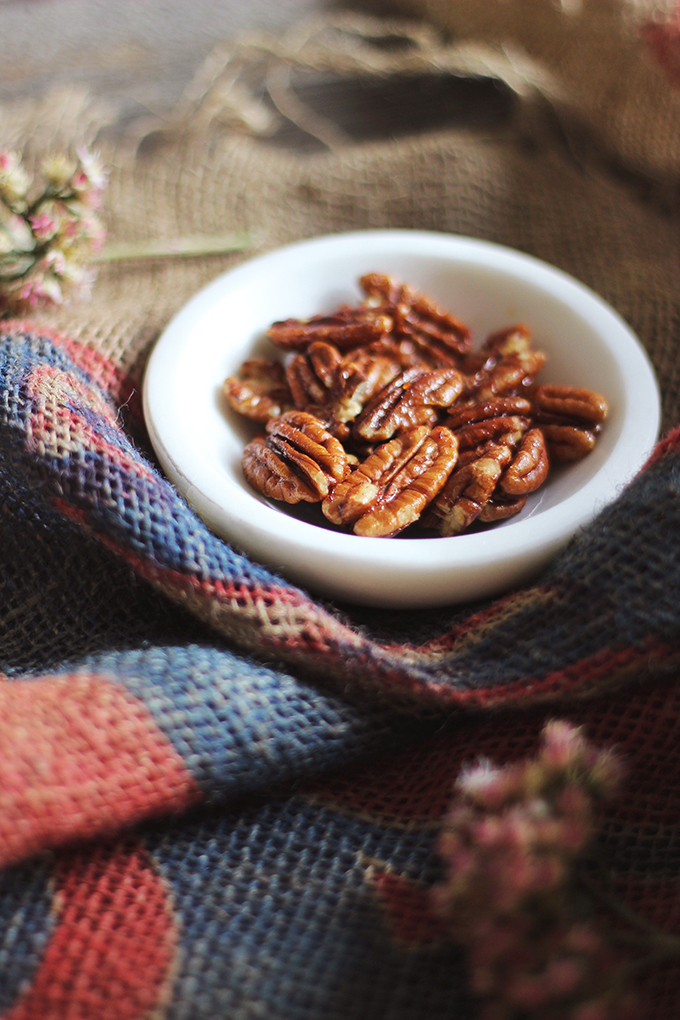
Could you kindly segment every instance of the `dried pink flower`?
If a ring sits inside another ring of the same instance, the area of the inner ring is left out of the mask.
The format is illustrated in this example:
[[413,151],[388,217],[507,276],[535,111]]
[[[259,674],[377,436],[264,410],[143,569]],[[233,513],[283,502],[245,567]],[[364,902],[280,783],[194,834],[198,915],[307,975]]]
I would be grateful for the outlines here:
[[74,164],[65,157],[53,157],[43,164],[45,183],[42,192],[29,199],[30,181],[22,167],[18,154],[0,150],[0,314],[14,314],[51,304],[62,304],[69,296],[83,299],[89,295],[94,275],[87,263],[103,247],[105,232],[97,213],[108,176],[98,157],[81,148]]
[[500,768],[487,761],[463,769],[457,783],[455,800],[445,820],[437,849],[445,868],[445,879],[432,890],[434,909],[447,920],[452,937],[466,948],[471,991],[480,999],[482,1017],[495,1020],[615,1020],[633,1018],[633,1002],[623,980],[622,967],[578,886],[576,867],[595,835],[596,806],[619,791],[623,768],[614,754],[591,747],[580,729],[559,720],[545,725],[537,758]]

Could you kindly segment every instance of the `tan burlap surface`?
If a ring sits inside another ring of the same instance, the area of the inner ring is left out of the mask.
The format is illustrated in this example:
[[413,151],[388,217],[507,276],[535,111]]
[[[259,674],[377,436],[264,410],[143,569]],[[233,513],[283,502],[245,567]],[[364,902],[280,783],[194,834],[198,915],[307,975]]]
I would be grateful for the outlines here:
[[[602,0],[577,6],[542,0],[492,0],[484,4],[443,0],[399,0],[404,13],[431,17],[451,32],[446,38],[417,22],[384,21],[357,14],[302,25],[284,37],[263,35],[218,46],[173,118],[121,127],[102,102],[68,90],[2,110],[3,143],[39,155],[52,148],[81,141],[99,147],[112,168],[104,215],[112,242],[165,241],[188,236],[246,232],[251,238],[245,249],[226,255],[122,262],[102,266],[91,303],[48,315],[49,324],[96,343],[123,368],[139,376],[147,349],[178,308],[200,287],[236,261],[294,239],[355,228],[400,227],[440,230],[492,239],[540,257],[572,273],[613,304],[644,340],[663,383],[666,427],[679,420],[680,366],[675,352],[679,252],[676,192],[680,171],[680,92],[672,83],[672,29],[663,27],[659,5]],[[304,94],[290,89],[289,68],[299,75],[329,76],[340,107],[352,80],[390,81],[390,75],[454,73],[492,76],[512,98],[499,122],[477,126],[448,124],[387,139],[357,141],[304,105]],[[305,128],[306,147],[282,144],[276,133],[285,118],[262,96],[267,85],[280,109]],[[403,45],[385,45],[386,38],[407,40]]]

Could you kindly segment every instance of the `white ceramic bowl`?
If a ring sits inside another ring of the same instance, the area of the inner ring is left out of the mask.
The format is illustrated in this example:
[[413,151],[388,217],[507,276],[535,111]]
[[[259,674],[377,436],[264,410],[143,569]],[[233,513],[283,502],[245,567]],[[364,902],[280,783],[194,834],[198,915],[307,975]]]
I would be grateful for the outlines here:
[[[145,377],[144,410],[153,445],[167,474],[212,530],[248,555],[316,593],[358,603],[389,607],[424,607],[488,597],[531,577],[616,494],[641,466],[655,442],[659,425],[659,395],[653,371],[639,342],[619,316],[596,295],[565,274],[533,258],[488,242],[436,233],[390,230],[347,233],[304,241],[251,260],[222,275],[194,297],[172,321],[153,350]],[[370,271],[386,272],[426,292],[468,324],[479,343],[492,331],[523,321],[531,328],[536,346],[549,355],[539,381],[586,387],[604,393],[611,411],[592,454],[561,470],[530,498],[521,514],[484,531],[447,538],[395,539],[364,538],[313,525],[253,492],[240,470],[243,447],[255,430],[227,407],[221,394],[222,383],[249,356],[273,351],[263,334],[275,319],[308,317],[360,299],[358,277]]]

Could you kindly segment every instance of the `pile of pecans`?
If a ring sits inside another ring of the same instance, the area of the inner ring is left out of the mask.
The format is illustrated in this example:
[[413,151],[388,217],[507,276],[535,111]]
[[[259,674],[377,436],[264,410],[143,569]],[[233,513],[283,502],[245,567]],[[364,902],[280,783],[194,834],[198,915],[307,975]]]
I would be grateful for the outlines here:
[[362,536],[393,537],[414,523],[445,536],[460,534],[474,522],[489,523],[513,516],[523,508],[528,495],[544,483],[552,463],[578,460],[591,451],[608,410],[603,396],[587,389],[535,383],[546,356],[532,347],[529,328],[519,324],[491,334],[478,351],[473,351],[469,328],[426,296],[384,274],[370,273],[359,279],[365,298],[357,305],[343,305],[332,314],[275,322],[267,333],[273,344],[287,353],[285,361],[252,358],[223,383],[226,400],[235,411],[266,427],[244,449],[243,469],[248,482],[265,496],[290,503],[319,503],[327,520]]

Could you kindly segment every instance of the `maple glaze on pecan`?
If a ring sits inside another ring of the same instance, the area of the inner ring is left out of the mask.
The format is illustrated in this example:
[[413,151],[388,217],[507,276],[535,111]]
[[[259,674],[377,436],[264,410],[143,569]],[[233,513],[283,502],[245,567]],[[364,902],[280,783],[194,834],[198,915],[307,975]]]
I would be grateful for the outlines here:
[[223,393],[230,407],[237,412],[253,421],[263,424],[293,407],[293,399],[287,384],[285,370],[280,362],[263,358],[252,358],[242,364],[239,376],[230,376],[223,382]]
[[267,335],[276,346],[289,350],[305,350],[312,341],[327,341],[343,351],[373,342],[391,331],[393,324],[392,318],[381,311],[368,307],[353,308],[344,306],[332,315],[318,315],[306,320],[289,319],[276,322],[269,328]]
[[430,297],[415,290],[407,284],[399,284],[390,277],[382,274],[370,273],[360,278],[360,283],[370,303],[393,319],[392,335],[399,345],[412,352],[413,364],[421,363],[432,368],[449,367],[458,367],[461,356],[469,351],[471,344],[470,332],[467,326],[446,310],[438,306]]
[[582,388],[550,385],[538,385],[533,388],[532,398],[536,412],[536,420],[543,433],[551,459],[562,462],[576,461],[583,458],[594,448],[596,437],[608,413],[608,406],[604,397],[599,393]]
[[307,412],[291,411],[267,423],[266,434],[257,436],[245,447],[242,464],[245,476],[253,488],[265,495],[288,503],[307,502],[319,502],[327,496],[330,488],[346,476],[348,469],[347,454],[341,443],[326,430],[321,422]]
[[461,374],[454,368],[440,369],[428,372],[418,368],[411,368],[402,373],[372,399],[355,422],[353,434],[360,439],[372,442],[383,442],[389,439],[397,432],[424,424],[434,425],[438,417],[438,409],[448,407],[462,391],[463,383]]
[[322,504],[322,510],[327,519],[338,525],[344,526],[352,524],[371,509],[379,497],[405,465],[412,458],[429,435],[429,427],[425,425],[402,432],[397,437],[378,447],[342,481],[333,488]]
[[455,463],[457,455],[457,443],[455,437],[446,428],[439,426],[432,430],[413,456],[409,459],[379,495],[371,509],[354,523],[354,534],[370,537],[392,537],[417,521],[423,511],[437,495],[445,483]]
[[596,439],[596,433],[590,430],[573,426],[549,424],[540,426],[545,439],[550,459],[559,462],[573,462],[581,459],[591,452],[595,445]]
[[539,428],[534,428],[524,434],[511,462],[500,480],[499,487],[504,496],[517,497],[525,496],[539,488],[543,483],[548,475],[549,465],[548,455],[543,434]]
[[483,455],[459,468],[452,474],[433,503],[424,522],[426,526],[436,528],[443,537],[459,534],[470,526],[479,516],[490,500],[503,471],[513,457],[510,448],[504,445],[491,445]]

